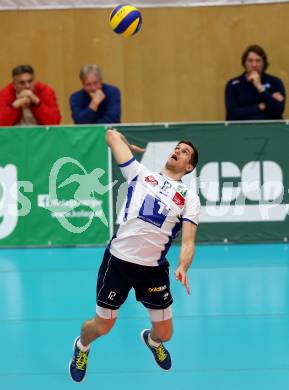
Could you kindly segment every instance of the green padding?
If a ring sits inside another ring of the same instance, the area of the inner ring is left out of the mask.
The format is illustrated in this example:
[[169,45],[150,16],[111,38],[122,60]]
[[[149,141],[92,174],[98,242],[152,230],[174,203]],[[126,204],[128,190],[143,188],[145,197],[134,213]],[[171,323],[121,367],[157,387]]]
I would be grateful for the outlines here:
[[[104,222],[109,221],[108,191],[101,194],[96,192],[108,185],[108,150],[105,143],[105,128],[84,126],[80,127],[68,127],[4,128],[0,129],[0,142],[1,146],[0,163],[0,179],[1,187],[0,208],[0,246],[7,246],[83,245],[104,244],[109,240],[109,226]],[[16,179],[20,186],[19,193],[14,187]],[[15,204],[19,214],[14,215]],[[19,216],[25,212],[29,211],[26,216]],[[53,201],[53,190],[56,194]],[[3,194],[3,185],[6,189]],[[87,224],[88,228],[84,229]]]

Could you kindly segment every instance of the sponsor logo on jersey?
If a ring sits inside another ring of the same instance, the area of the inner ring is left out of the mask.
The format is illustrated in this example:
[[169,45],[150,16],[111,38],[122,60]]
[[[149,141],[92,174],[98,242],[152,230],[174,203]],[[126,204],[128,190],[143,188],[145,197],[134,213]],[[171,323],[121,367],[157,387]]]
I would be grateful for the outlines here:
[[185,201],[185,197],[179,192],[176,192],[172,200],[173,200],[174,203],[180,207],[184,206]]
[[187,189],[182,186],[178,186],[177,188],[177,192],[178,192],[184,197],[186,197],[187,191]]
[[169,195],[171,191],[172,185],[171,183],[165,180],[161,188],[160,193],[166,196],[168,196]]
[[164,286],[154,287],[149,288],[148,291],[151,292],[159,292],[164,291],[167,287],[165,284]]
[[155,187],[156,186],[158,185],[158,182],[153,176],[149,175],[151,176],[146,176],[145,178],[145,182],[146,182]]

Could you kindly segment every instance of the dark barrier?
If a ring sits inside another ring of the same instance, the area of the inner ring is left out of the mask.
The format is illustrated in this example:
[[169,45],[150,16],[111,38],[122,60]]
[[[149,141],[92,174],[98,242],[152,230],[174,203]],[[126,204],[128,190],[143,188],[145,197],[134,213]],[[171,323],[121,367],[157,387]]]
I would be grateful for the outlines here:
[[[145,155],[136,157],[145,165],[154,171],[159,171],[165,162],[168,155],[179,139],[189,138],[198,146],[200,158],[198,166],[194,173],[183,177],[185,181],[198,192],[201,200],[201,221],[198,231],[198,241],[235,241],[243,242],[266,241],[286,241],[289,234],[289,221],[288,214],[289,196],[288,192],[289,184],[289,126],[285,123],[258,123],[222,124],[186,124],[147,126],[122,126],[120,129],[131,143],[138,144],[146,148]],[[118,208],[123,204],[124,192],[123,187],[118,185],[114,189],[114,201],[119,187],[121,189],[118,204]],[[123,182],[118,168],[114,164],[113,169],[113,178]]]

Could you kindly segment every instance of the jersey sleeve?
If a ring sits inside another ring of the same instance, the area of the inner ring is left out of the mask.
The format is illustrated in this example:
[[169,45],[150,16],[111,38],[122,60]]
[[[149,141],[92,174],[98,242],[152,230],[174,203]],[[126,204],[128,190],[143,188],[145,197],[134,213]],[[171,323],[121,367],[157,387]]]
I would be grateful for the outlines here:
[[190,222],[196,225],[200,224],[199,223],[200,210],[201,206],[199,196],[194,193],[192,193],[189,191],[186,197],[185,206],[182,215],[182,220]]
[[118,165],[122,173],[122,174],[127,181],[130,181],[138,175],[144,168],[144,166],[138,162],[135,158],[136,157],[132,157],[131,159],[124,163]]

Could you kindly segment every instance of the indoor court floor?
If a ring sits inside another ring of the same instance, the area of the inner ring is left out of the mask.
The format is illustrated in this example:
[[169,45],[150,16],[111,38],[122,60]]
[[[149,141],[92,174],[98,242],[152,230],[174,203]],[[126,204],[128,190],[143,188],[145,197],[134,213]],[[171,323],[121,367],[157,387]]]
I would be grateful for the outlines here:
[[149,326],[146,310],[135,301],[133,291],[119,313],[119,320],[111,333],[93,343],[86,380],[79,385],[72,382],[68,373],[68,364],[72,351],[72,344],[84,320],[93,316],[95,311],[95,289],[97,272],[104,248],[0,249],[0,333],[1,337],[0,368],[0,390],[67,390],[75,388],[91,389],[146,390],[150,389],[183,390],[289,390],[289,244],[247,245],[199,245],[193,265],[189,272],[191,295],[187,295],[185,290],[173,277],[173,271],[177,263],[178,247],[171,248],[168,257],[171,263],[171,277],[174,300],[174,337],[167,345],[173,359],[173,369],[169,372],[161,371],[156,365],[150,352],[140,340],[140,331]]

